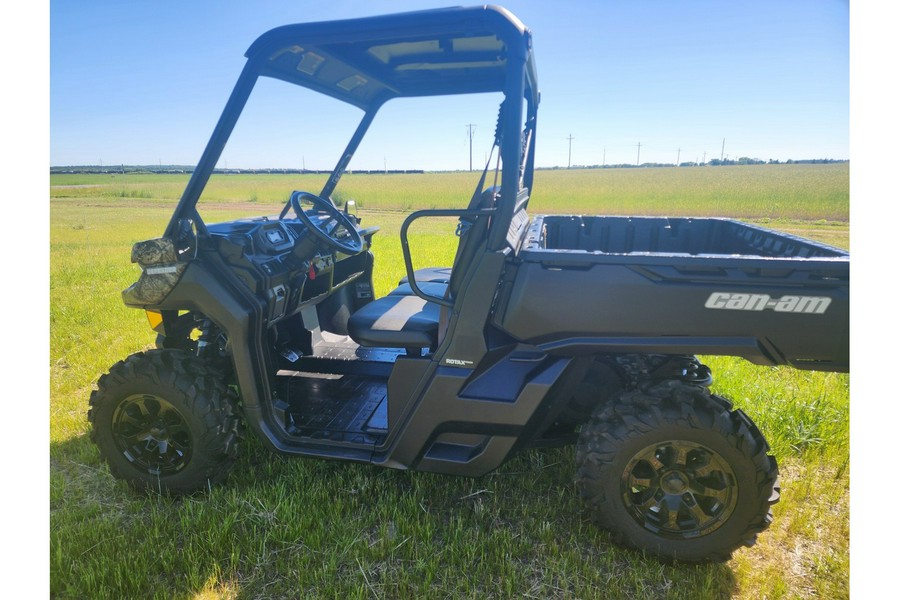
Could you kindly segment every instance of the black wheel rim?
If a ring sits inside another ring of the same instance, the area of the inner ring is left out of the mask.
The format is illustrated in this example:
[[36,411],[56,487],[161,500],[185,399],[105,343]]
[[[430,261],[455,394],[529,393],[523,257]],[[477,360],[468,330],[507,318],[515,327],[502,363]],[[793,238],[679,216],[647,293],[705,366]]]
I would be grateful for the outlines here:
[[112,423],[113,438],[119,450],[128,461],[138,469],[151,475],[162,476],[171,475],[180,471],[187,465],[191,458],[192,440],[189,428],[181,414],[172,404],[159,396],[147,394],[129,396],[118,406],[113,416]]
[[645,447],[632,458],[623,474],[623,498],[628,512],[644,528],[666,538],[675,539],[693,538],[709,534],[723,525],[733,512],[737,498],[737,483],[732,469],[718,453],[702,445],[686,441],[665,441]]

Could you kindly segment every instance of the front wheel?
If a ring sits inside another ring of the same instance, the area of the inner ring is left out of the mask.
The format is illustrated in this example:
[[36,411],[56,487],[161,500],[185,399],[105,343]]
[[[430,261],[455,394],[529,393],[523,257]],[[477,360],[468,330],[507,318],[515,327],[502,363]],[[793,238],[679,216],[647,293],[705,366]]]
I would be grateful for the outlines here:
[[736,548],[751,545],[771,521],[771,506],[779,500],[778,468],[759,429],[740,410],[733,410],[727,400],[711,394],[705,388],[676,381],[669,381],[620,394],[616,399],[598,408],[581,430],[576,452],[578,490],[596,524],[612,532],[616,542],[668,559],[689,562],[727,561]]
[[241,433],[236,396],[221,379],[221,374],[200,359],[183,350],[167,349],[135,354],[116,364],[98,382],[98,389],[91,394],[88,418],[92,425],[91,438],[98,447],[112,474],[137,489],[182,494],[203,489],[224,479],[234,463]]

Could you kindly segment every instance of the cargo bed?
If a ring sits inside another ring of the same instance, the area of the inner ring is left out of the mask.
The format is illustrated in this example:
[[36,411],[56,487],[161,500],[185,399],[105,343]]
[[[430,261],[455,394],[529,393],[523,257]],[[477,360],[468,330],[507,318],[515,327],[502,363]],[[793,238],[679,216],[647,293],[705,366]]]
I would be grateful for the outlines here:
[[537,216],[531,222],[495,314],[495,324],[515,338],[553,353],[570,354],[614,352],[739,355],[759,365],[789,364],[797,368],[840,371],[849,370],[849,253],[839,249],[729,219],[695,218],[577,216]]

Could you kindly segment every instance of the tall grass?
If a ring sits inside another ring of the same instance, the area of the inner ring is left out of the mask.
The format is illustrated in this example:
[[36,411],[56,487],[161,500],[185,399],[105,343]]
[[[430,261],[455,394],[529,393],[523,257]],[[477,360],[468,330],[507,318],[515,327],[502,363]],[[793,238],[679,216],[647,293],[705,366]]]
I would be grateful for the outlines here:
[[[282,458],[249,439],[227,484],[195,497],[176,499],[136,494],[110,476],[88,436],[87,400],[96,378],[117,360],[152,345],[154,336],[141,312],[124,308],[119,295],[139,274],[128,261],[131,243],[160,235],[184,183],[144,176],[145,182],[119,177],[96,188],[51,187],[50,252],[50,525],[51,595],[61,598],[279,598],[292,597],[391,598],[421,597],[586,598],[840,598],[849,596],[849,376],[763,367],[729,357],[704,357],[716,373],[715,392],[726,395],[754,419],[768,439],[782,469],[782,501],[775,507],[776,521],[753,548],[741,550],[725,565],[672,566],[618,547],[585,519],[572,483],[574,464],[571,448],[524,453],[488,476],[472,479],[379,469],[364,465]],[[469,173],[397,177],[347,177],[346,184],[362,203],[363,224],[383,227],[375,237],[377,294],[386,293],[404,273],[397,236],[403,213],[374,211],[372,205],[448,206],[465,202],[474,184]],[[206,214],[210,221],[274,212],[291,188],[315,189],[316,180],[231,176],[210,192],[221,198]],[[419,222],[410,231],[416,267],[449,264],[454,252],[453,222]],[[769,224],[827,237],[832,244],[847,246],[846,216],[823,201],[794,209],[809,218],[845,221],[845,225],[774,221]],[[742,209],[744,196],[766,195],[720,184],[710,185],[723,191],[692,207],[693,215]],[[562,172],[540,172],[543,198],[554,188],[568,203],[578,198],[579,182]],[[658,184],[635,179],[631,198],[644,198]],[[669,202],[661,198],[634,213],[668,212]],[[105,195],[109,189],[145,190],[150,197]],[[533,212],[561,208],[562,200],[537,200]],[[798,218],[787,212],[771,219]],[[247,203],[254,191],[259,202]]]

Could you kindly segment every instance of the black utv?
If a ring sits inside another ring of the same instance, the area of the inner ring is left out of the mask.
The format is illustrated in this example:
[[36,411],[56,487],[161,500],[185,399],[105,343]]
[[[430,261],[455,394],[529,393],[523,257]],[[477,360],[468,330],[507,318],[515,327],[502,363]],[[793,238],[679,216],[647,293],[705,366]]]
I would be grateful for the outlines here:
[[[283,26],[263,34],[248,48],[246,65],[162,237],[135,244],[130,258],[142,268],[141,279],[122,293],[127,306],[144,309],[157,336],[156,349],[131,355],[100,378],[90,400],[91,435],[113,474],[137,488],[188,494],[224,480],[247,430],[276,452],[475,477],[492,471],[518,452],[537,447],[575,445],[578,489],[593,519],[622,543],[674,560],[724,560],[768,526],[779,491],[777,466],[761,433],[746,415],[709,391],[711,372],[694,354],[741,356],[757,364],[840,371],[848,369],[849,255],[841,250],[726,219],[528,215],[533,183],[539,94],[530,30],[501,7],[445,9],[342,21]],[[420,210],[409,215],[400,231],[407,275],[384,297],[373,297],[373,241],[376,231],[331,201],[339,181],[380,107],[391,99],[482,92],[502,93],[495,135],[496,185],[486,186],[483,174],[466,209]],[[276,78],[340,100],[363,110],[362,120],[324,187],[317,192],[285,190],[282,214],[211,224],[197,203],[259,78]],[[420,218],[458,217],[458,248],[452,265],[415,271],[407,237],[409,225]]]

